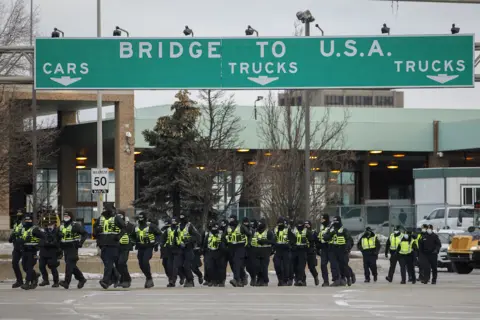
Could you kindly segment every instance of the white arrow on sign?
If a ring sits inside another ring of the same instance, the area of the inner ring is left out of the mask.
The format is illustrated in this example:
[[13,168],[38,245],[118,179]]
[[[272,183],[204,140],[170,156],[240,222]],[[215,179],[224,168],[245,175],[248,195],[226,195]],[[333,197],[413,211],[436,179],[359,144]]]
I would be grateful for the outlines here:
[[436,75],[427,75],[428,78],[439,83],[444,84],[458,77],[458,75],[454,75],[450,76],[446,74],[440,74]]
[[69,76],[63,76],[59,78],[50,78],[51,80],[56,82],[64,86],[68,86],[72,84],[81,80],[82,79],[81,77],[77,78],[72,78]]
[[254,77],[248,77],[247,79],[256,83],[263,86],[275,81],[279,79],[278,77],[274,77],[270,78],[267,76],[260,76],[256,78]]

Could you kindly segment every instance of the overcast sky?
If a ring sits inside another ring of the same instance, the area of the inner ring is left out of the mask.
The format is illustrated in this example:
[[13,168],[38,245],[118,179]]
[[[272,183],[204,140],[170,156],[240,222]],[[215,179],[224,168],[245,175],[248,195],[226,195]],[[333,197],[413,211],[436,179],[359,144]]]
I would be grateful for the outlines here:
[[[476,41],[480,41],[480,5],[469,4],[409,3],[386,1],[352,0],[215,0],[102,0],[102,36],[111,36],[116,25],[128,30],[132,36],[151,37],[183,37],[182,32],[186,24],[193,29],[196,36],[208,37],[235,36],[242,36],[248,23],[257,29],[261,36],[291,36],[294,30],[295,13],[300,10],[310,9],[318,24],[322,27],[326,35],[379,35],[382,24],[387,22],[392,34],[443,34],[450,33],[451,24],[456,23],[461,29],[461,33],[476,33]],[[41,35],[49,36],[54,26],[63,30],[68,37],[96,37],[96,0],[33,0],[40,11],[40,24],[37,29]],[[475,89],[405,90],[405,103],[408,108],[480,108],[480,85]],[[170,91],[137,91],[135,95],[136,107],[141,107],[171,103],[175,93]],[[259,91],[236,91],[236,100],[238,105],[252,104],[257,95],[266,94]],[[319,30],[311,30],[313,35]]]

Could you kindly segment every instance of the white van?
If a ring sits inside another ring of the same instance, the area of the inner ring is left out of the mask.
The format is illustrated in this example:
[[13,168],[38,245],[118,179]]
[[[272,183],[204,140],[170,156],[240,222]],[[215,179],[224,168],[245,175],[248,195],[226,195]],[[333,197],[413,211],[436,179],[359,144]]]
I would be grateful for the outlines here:
[[435,209],[427,216],[416,224],[419,229],[424,224],[430,225],[429,224],[433,225],[434,230],[449,229],[456,229],[467,230],[468,227],[473,225],[473,214],[474,212],[473,207],[446,207]]

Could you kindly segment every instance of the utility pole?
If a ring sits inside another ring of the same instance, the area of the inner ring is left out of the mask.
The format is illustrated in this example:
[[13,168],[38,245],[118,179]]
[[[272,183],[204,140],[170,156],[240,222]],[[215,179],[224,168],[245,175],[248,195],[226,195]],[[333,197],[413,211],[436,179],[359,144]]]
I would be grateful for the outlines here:
[[[33,82],[32,87],[32,102],[31,106],[32,120],[32,178],[32,198],[33,202],[32,207],[34,222],[35,223],[37,222],[37,218],[36,214],[37,210],[37,173],[38,160],[37,141],[37,102],[36,95],[35,82]],[[30,0],[30,46],[33,46],[33,33],[34,13],[33,0]],[[32,61],[31,66],[31,73],[33,80],[35,77],[34,63]]]
[[[310,209],[310,185],[311,175],[310,152],[310,139],[311,141],[310,133],[310,103],[309,99],[308,90],[303,90],[303,100],[305,111],[305,175],[304,187],[305,191],[305,217],[307,220],[309,215]],[[310,36],[310,21],[306,19],[305,26],[305,36],[308,37]]]
[[[102,102],[102,93],[99,89],[97,92],[97,168],[103,168],[103,125]],[[101,0],[97,0],[97,37],[101,38]],[[99,192],[97,203],[97,217],[99,217],[103,210],[103,194]]]

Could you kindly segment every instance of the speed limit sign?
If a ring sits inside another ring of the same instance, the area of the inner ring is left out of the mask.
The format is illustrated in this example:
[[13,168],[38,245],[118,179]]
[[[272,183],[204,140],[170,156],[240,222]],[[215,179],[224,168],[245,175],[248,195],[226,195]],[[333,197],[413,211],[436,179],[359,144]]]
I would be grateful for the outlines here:
[[109,169],[107,168],[92,168],[91,171],[91,187],[92,193],[108,193],[109,185]]

